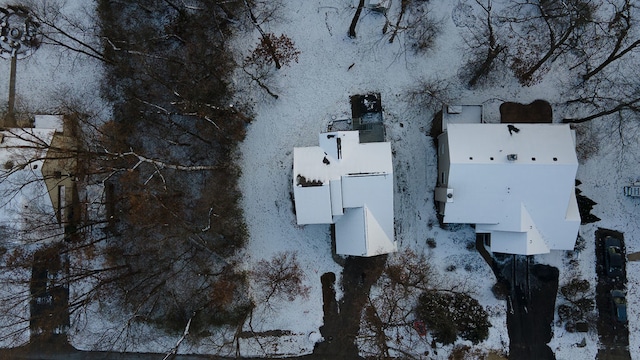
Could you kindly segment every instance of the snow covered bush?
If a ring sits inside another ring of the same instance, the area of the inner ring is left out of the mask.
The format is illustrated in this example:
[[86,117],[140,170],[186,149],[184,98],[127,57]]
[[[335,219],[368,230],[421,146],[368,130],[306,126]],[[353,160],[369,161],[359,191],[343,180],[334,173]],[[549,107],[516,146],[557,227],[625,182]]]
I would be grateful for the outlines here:
[[595,303],[593,297],[590,284],[587,280],[577,278],[573,278],[561,287],[559,291],[562,296],[563,303],[558,306],[558,315],[559,321],[565,323],[565,328],[569,331],[574,331],[576,323],[580,322],[584,322],[588,324],[595,324],[594,314],[593,312]]
[[426,323],[429,331],[431,331],[436,341],[445,344],[450,344],[455,342],[458,336],[475,344],[487,339],[489,331],[490,324],[487,313],[477,300],[464,293],[431,290],[425,292],[420,296],[416,310],[418,317]]

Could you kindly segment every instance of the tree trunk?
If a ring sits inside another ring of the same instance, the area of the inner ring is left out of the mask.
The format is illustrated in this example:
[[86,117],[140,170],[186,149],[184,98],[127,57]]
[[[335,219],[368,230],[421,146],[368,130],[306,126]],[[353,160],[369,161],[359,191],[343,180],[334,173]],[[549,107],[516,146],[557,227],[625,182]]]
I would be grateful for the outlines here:
[[[636,48],[640,44],[640,40],[636,40],[630,45],[619,53],[617,55],[616,53],[619,49],[618,45],[606,60],[597,67],[583,75],[583,80],[586,81],[602,70],[607,66],[613,62],[617,60],[623,56],[627,53]],[[617,44],[619,44],[622,40],[620,38]]]
[[349,37],[354,38],[356,37],[356,33],[355,29],[365,3],[365,0],[360,0],[359,3],[358,7],[354,16],[351,23],[349,30]]
[[393,43],[394,40],[397,35],[400,25],[401,21],[406,10],[407,5],[408,1],[406,0],[402,0],[401,3],[401,10],[395,25],[394,31],[389,40],[389,43]]
[[557,42],[553,42],[550,44],[550,48],[544,56],[535,64],[528,70],[520,76],[520,79],[528,83],[536,72],[552,57],[557,49],[560,48],[569,37],[575,28],[574,25],[568,29],[566,31],[563,35]]
[[505,48],[497,44],[497,46],[489,49],[486,58],[480,67],[475,71],[474,75],[468,84],[471,87],[475,86],[480,78],[488,73],[491,66],[493,62],[497,57]]
[[569,119],[567,118],[563,119],[563,123],[582,123],[587,122],[594,119],[613,114],[617,112],[625,109],[629,109],[633,110],[637,112],[639,110],[636,108],[634,108],[634,104],[640,102],[640,98],[637,98],[628,102],[619,104],[613,108],[596,113],[583,118],[575,119]]
[[[276,69],[281,69],[281,65],[277,56],[276,50],[271,39],[268,34],[265,33],[261,27],[251,9],[250,5],[245,1],[245,5],[247,9],[250,16],[252,22],[259,32],[263,41],[266,46],[268,51],[272,58],[274,62]],[[360,0],[363,1],[365,0]]]

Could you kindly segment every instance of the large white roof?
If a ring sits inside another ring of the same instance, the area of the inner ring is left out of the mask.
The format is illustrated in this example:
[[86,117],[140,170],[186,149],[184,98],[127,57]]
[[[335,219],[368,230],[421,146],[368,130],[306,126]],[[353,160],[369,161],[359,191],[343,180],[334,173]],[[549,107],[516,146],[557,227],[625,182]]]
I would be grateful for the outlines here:
[[[567,124],[463,124],[449,123],[447,132],[450,144],[450,155],[452,163],[469,164],[515,164],[519,165],[562,164],[578,165],[575,150],[575,144],[572,131]],[[512,163],[507,160],[507,154],[517,154],[518,160]],[[510,133],[509,126],[515,128]]]
[[[495,252],[529,254],[546,253],[554,249],[573,249],[580,221],[575,194],[575,177],[578,165],[573,134],[568,125],[550,124],[514,124],[510,133],[508,124],[448,124],[446,135],[448,139],[450,162],[447,187],[453,190],[453,198],[445,204],[444,223],[475,223],[477,232],[492,232],[491,249]],[[517,159],[507,159],[512,153]]]
[[3,241],[23,241],[32,238],[36,240],[42,236],[33,229],[45,229],[48,224],[55,223],[54,219],[55,213],[41,171],[48,148],[51,142],[56,129],[15,128],[0,131],[0,232],[16,238],[7,239],[3,235]]
[[300,148],[294,148],[293,186],[297,220],[297,224],[336,224],[336,251],[341,255],[371,256],[395,251],[393,211],[393,174],[390,143],[385,142],[367,143],[360,143],[358,131],[346,131],[319,134],[319,146]]

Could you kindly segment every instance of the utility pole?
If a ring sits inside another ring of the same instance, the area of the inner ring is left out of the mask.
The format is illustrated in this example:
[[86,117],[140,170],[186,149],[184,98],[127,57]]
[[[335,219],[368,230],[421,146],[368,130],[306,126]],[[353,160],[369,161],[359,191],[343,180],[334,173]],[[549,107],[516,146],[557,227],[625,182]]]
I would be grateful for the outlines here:
[[39,24],[32,19],[26,8],[18,6],[12,6],[10,5],[5,8],[0,7],[0,57],[11,60],[10,70],[9,93],[7,113],[4,119],[0,119],[0,127],[18,127],[15,114],[16,78],[17,60],[24,58],[32,54],[40,46],[40,40],[38,34]]
[[14,53],[11,57],[9,92],[8,105],[7,114],[3,125],[8,128],[17,127],[17,123],[15,117],[14,109],[15,105],[15,93],[16,73],[17,57]]

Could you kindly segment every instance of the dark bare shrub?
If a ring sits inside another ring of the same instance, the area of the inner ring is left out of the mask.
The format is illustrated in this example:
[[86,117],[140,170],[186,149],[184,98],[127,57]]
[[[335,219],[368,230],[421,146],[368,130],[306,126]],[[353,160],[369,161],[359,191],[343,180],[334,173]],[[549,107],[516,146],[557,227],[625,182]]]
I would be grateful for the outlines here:
[[300,52],[295,46],[293,40],[283,33],[279,37],[272,33],[266,33],[261,38],[261,40],[251,53],[245,60],[246,63],[261,66],[276,64],[274,65],[279,69],[283,66],[288,66],[292,62],[298,62],[298,57]]
[[296,252],[280,252],[273,257],[270,261],[264,260],[259,261],[255,266],[252,272],[253,277],[257,287],[261,294],[261,300],[266,303],[275,298],[284,298],[289,301],[292,301],[299,296],[307,299],[309,292],[309,288],[302,283],[305,279],[304,274],[298,263]]

